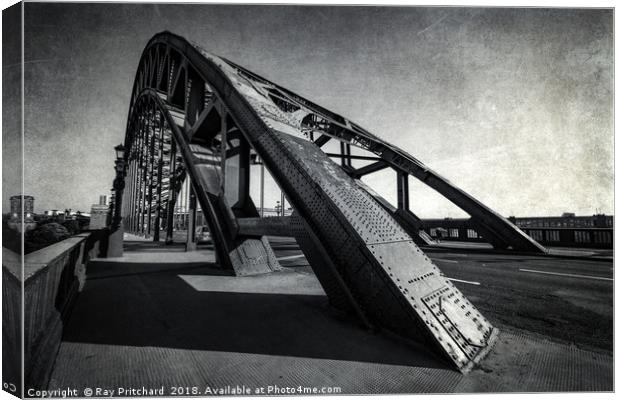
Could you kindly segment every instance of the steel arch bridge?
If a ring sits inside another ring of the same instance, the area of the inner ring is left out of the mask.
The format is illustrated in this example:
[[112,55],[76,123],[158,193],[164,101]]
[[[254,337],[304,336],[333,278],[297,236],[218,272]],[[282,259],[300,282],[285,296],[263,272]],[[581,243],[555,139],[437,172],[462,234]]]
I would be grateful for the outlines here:
[[[281,269],[264,235],[284,231],[295,238],[333,305],[355,314],[363,325],[390,330],[405,338],[426,344],[463,372],[468,371],[492,346],[498,332],[439,270],[416,245],[426,243],[427,238],[420,234],[420,221],[408,208],[408,180],[411,175],[437,191],[469,214],[477,229],[497,247],[534,252],[546,252],[543,248],[508,221],[406,153],[344,118],[223,58],[216,56],[172,33],[164,32],[154,36],[143,51],[133,87],[125,139],[126,185],[116,211],[121,213],[125,230],[159,239],[160,231],[165,227],[167,240],[171,239],[174,207],[183,181],[188,177],[190,182],[190,210],[199,203],[209,228],[220,265],[240,275],[256,274]],[[261,219],[249,194],[250,164],[252,158],[260,160],[272,175],[294,209],[293,216],[279,219]],[[393,207],[361,182],[361,176],[390,167],[397,173],[398,207]],[[331,140],[340,142],[340,154],[325,153],[321,147]],[[352,158],[373,161],[362,168],[353,168]],[[370,156],[356,156],[351,153],[351,145],[367,151]],[[232,174],[226,169],[231,161],[237,166]],[[340,158],[340,165],[329,157]]]

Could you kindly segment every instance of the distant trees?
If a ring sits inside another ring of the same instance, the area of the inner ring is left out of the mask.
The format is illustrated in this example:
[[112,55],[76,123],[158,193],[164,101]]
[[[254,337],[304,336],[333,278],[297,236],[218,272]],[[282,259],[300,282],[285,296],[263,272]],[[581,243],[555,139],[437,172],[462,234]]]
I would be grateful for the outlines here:
[[[27,254],[63,240],[81,232],[83,225],[79,220],[67,220],[59,223],[47,218],[38,220],[37,227],[26,232],[24,236],[24,253]],[[2,236],[2,246],[16,253],[21,253],[21,242],[22,238],[20,232],[10,228],[7,223],[8,218],[3,217]]]
[[7,223],[8,218],[3,217],[2,226],[2,246],[16,253],[21,253],[21,237],[20,233],[10,228]]
[[[67,216],[65,212],[58,215],[34,214],[33,218],[36,223],[36,227],[25,232],[23,237],[24,241],[24,253],[27,254],[63,240],[71,236],[78,234],[84,230],[89,228],[90,217],[82,215],[79,211],[74,215]],[[4,213],[2,216],[2,246],[19,254],[22,250],[22,236],[19,231],[14,228],[9,227],[10,214]]]
[[76,220],[67,220],[63,222],[62,221],[61,225],[66,228],[69,232],[71,236],[80,233],[81,229],[80,223]]
[[27,253],[38,250],[63,240],[73,235],[65,226],[55,222],[50,222],[39,226],[25,233],[25,253]]

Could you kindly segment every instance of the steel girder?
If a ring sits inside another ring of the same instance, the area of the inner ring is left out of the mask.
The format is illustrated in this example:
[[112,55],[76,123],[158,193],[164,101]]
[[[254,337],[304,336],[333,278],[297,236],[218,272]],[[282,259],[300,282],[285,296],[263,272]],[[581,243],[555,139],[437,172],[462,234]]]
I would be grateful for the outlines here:
[[[343,158],[341,167],[319,148],[331,137],[346,142],[342,150],[347,157],[350,153],[349,144],[361,145],[404,174],[412,173],[419,178],[422,167],[426,182],[437,182],[437,177],[410,156],[364,131],[350,122],[236,65],[209,53],[178,36],[165,32],[153,37],[143,52],[134,87],[129,114],[126,147],[140,142],[140,121],[153,114],[162,119],[175,142],[206,216],[220,258],[225,264],[233,242],[238,245],[249,239],[239,235],[238,217],[249,217],[246,204],[234,213],[223,196],[224,178],[219,176],[217,151],[221,160],[226,158],[228,134],[235,133],[253,148],[284,192],[294,209],[290,227],[333,305],[354,312],[364,324],[390,330],[406,338],[425,343],[462,371],[467,371],[488,352],[496,339],[497,331],[441,272],[416,245],[411,236],[377,200],[352,177],[357,171]],[[206,156],[211,162],[208,168],[197,159]],[[320,135],[316,144],[311,140],[315,134]]]

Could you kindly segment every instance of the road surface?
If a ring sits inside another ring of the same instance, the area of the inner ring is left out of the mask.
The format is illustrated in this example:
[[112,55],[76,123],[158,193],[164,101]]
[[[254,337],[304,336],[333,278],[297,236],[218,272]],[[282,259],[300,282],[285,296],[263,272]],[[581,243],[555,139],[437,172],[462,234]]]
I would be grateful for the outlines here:
[[[582,348],[609,351],[613,349],[613,263],[609,261],[574,257],[554,257],[492,254],[480,252],[453,249],[425,249],[428,255],[440,269],[493,324],[502,329],[526,331],[544,336],[566,343],[572,343]],[[283,267],[307,268],[307,262],[294,242],[285,238],[269,238]]]

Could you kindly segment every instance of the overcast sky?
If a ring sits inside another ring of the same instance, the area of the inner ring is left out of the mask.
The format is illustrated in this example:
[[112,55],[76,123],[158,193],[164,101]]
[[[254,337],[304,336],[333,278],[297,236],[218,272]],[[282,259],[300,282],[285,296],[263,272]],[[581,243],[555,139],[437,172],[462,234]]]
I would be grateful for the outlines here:
[[[363,7],[253,6],[26,3],[25,30],[26,111],[25,132],[25,193],[35,196],[35,211],[70,208],[88,211],[100,194],[108,194],[113,180],[113,146],[123,141],[132,82],[143,47],[154,33],[169,29],[356,122],[412,154],[504,216],[558,215],[565,211],[588,215],[598,210],[610,214],[613,209],[613,113],[612,14],[611,10]],[[411,182],[412,210],[425,218],[463,215],[422,185]],[[390,172],[382,172],[366,180],[389,199],[394,201],[396,188]],[[8,210],[7,194],[20,192],[13,174],[3,170],[3,211]],[[279,199],[275,193],[268,193],[267,206]]]

